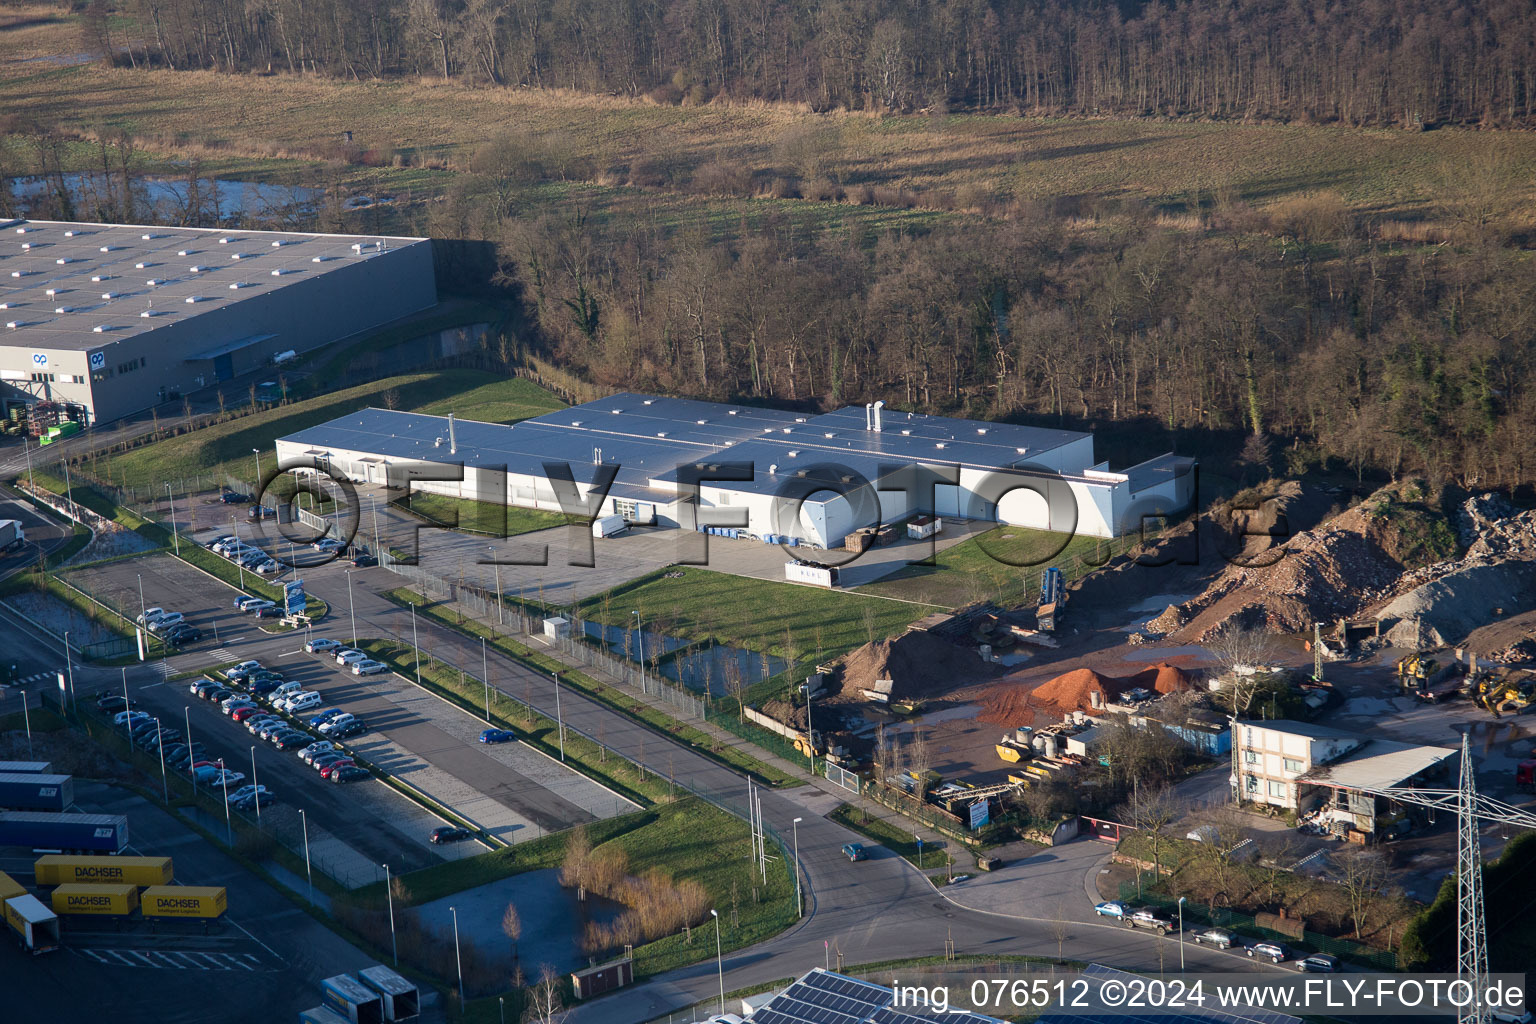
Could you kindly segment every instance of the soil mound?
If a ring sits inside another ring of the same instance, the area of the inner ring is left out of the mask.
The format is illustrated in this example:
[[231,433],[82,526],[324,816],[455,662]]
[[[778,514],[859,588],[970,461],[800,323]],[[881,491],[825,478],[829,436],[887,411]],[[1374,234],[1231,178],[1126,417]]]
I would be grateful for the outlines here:
[[893,700],[931,696],[996,676],[1004,668],[983,659],[977,651],[951,643],[925,630],[910,630],[897,637],[865,645],[848,654],[842,661],[841,686],[844,699],[863,699],[862,689],[874,690],[880,680],[891,680],[890,695]]
[[1127,677],[1106,676],[1087,668],[1075,669],[1040,684],[1031,691],[1025,683],[999,687],[983,701],[979,720],[1009,728],[1034,725],[1037,711],[1055,718],[1077,711],[1102,715],[1105,705],[1116,701],[1128,691],[1140,688],[1164,695],[1190,689],[1190,675],[1172,664],[1160,663]]

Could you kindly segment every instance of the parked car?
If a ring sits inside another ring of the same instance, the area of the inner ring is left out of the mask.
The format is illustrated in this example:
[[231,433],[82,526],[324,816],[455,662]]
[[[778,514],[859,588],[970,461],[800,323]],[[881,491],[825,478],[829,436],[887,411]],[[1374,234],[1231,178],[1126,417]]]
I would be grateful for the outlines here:
[[221,709],[227,716],[239,707],[245,706],[256,707],[255,702],[250,700],[246,695],[237,693],[237,694],[220,702]]
[[335,744],[328,740],[320,740],[313,743],[300,753],[300,760],[307,764],[311,764],[316,759],[324,754],[335,752]]
[[1281,944],[1269,942],[1260,942],[1246,947],[1245,952],[1248,957],[1258,959],[1268,959],[1277,964],[1289,959],[1289,953]]
[[196,697],[203,698],[206,694],[218,689],[224,688],[223,685],[206,677],[189,684],[189,691]]
[[440,826],[433,829],[429,836],[429,841],[433,844],[443,844],[471,839],[473,834],[469,829],[456,826]]
[[114,725],[121,726],[131,722],[137,722],[143,720],[148,720],[152,717],[147,712],[136,710],[129,710],[115,714],[113,720]]
[[388,666],[382,662],[370,659],[352,663],[351,670],[354,675],[362,676],[378,674],[388,671]]
[[234,599],[233,606],[236,610],[244,611],[247,604],[261,599],[248,595],[241,595]]
[[323,735],[330,735],[356,720],[356,716],[352,714],[344,712],[315,726]]
[[516,737],[514,733],[508,730],[491,728],[482,731],[479,736],[479,742],[487,744],[496,744],[515,741]]
[[338,664],[344,666],[349,666],[359,661],[368,660],[368,656],[364,652],[353,649],[343,649],[336,652],[335,659]]
[[324,653],[341,649],[342,645],[339,641],[325,637],[319,637],[308,641],[305,645],[305,650],[310,653]]
[[262,726],[256,735],[263,740],[270,740],[277,732],[291,728],[284,720],[274,717],[270,722]]
[[244,724],[250,733],[259,737],[262,730],[271,725],[280,724],[282,719],[269,713],[257,712],[245,720]]
[[234,709],[230,715],[231,719],[235,722],[243,724],[255,716],[259,715],[261,711],[260,707],[254,704],[251,704],[246,706]]
[[1297,966],[1299,971],[1310,973],[1337,973],[1341,971],[1342,967],[1340,960],[1336,957],[1328,954],[1312,954],[1298,961]]
[[1193,941],[1198,944],[1208,945],[1222,949],[1228,949],[1239,944],[1239,940],[1234,933],[1221,929],[1214,928],[1196,933],[1193,937]]
[[115,694],[108,692],[103,692],[96,697],[96,706],[104,712],[118,712],[126,710],[131,710],[137,707],[137,702],[131,699],[126,699],[120,694]]
[[[224,673],[227,678],[234,681],[238,681],[262,669],[261,662],[253,660],[247,660],[234,665]],[[249,598],[242,598],[238,600],[244,600]],[[235,607],[239,607],[238,601]]]
[[1124,903],[1116,901],[1109,901],[1096,904],[1094,910],[1096,915],[1108,917],[1119,920],[1127,917],[1131,912],[1130,908]]
[[172,628],[162,635],[163,639],[172,644],[180,646],[200,641],[204,636],[203,632],[196,627],[189,624],[183,623]]
[[260,575],[266,576],[278,574],[282,571],[279,563],[269,558],[255,565],[255,571]]
[[329,781],[336,783],[347,783],[370,777],[370,773],[367,769],[354,765],[341,767],[330,774]]
[[312,716],[308,719],[308,724],[312,727],[319,728],[325,724],[334,720],[347,713],[338,708],[330,708],[316,715]]
[[297,737],[304,734],[290,725],[285,725],[274,730],[267,736],[267,741],[280,749],[283,743],[290,742]]
[[231,806],[238,810],[248,812],[256,809],[258,803],[264,808],[277,800],[269,791],[244,797],[238,801],[231,800]]
[[304,691],[291,696],[282,703],[281,707],[291,715],[320,705],[323,701],[322,695],[314,691]]
[[322,537],[313,542],[311,546],[315,551],[325,553],[331,553],[342,549],[346,546],[338,539],[329,537]]
[[203,691],[200,695],[205,699],[211,702],[218,703],[230,697],[235,696],[237,691],[225,687],[219,686],[212,689]]
[[266,794],[270,792],[266,786],[246,784],[235,790],[230,793],[230,799],[232,804],[249,796],[259,793]]
[[220,498],[221,503],[226,504],[239,504],[248,502],[252,499],[250,495],[231,490],[227,490],[221,493]]
[[1121,920],[1129,927],[1142,928],[1155,931],[1160,935],[1176,929],[1176,925],[1172,919],[1149,908],[1143,908],[1137,910],[1128,917]]
[[351,760],[348,756],[338,751],[333,750],[317,756],[310,761],[310,765],[318,771],[322,770],[328,765],[332,764],[345,760]]
[[355,568],[369,567],[377,564],[377,560],[373,555],[365,553],[355,554],[349,561],[349,564]]
[[341,768],[356,766],[354,760],[350,758],[342,758],[337,760],[328,762],[320,767],[319,771],[322,778],[328,778],[337,770]]
[[291,730],[287,733],[280,734],[275,744],[279,750],[300,750],[314,742],[313,738],[306,733],[296,730]]
[[159,633],[183,622],[185,618],[184,612],[166,612],[156,616],[151,617],[147,623],[141,623],[152,632]]
[[261,504],[252,504],[247,511],[247,518],[251,521],[258,521],[276,517],[276,510],[272,507]]
[[345,739],[368,732],[368,727],[362,719],[356,718],[352,721],[332,729],[326,734],[333,739]]
[[158,607],[152,607],[145,610],[135,618],[135,624],[141,626],[148,626],[165,614],[165,609]]
[[272,693],[282,685],[284,681],[279,677],[272,677],[249,684],[248,691],[252,696],[263,696]]
[[847,843],[842,848],[842,853],[852,862],[857,862],[867,859],[867,854],[862,844],[856,843]]
[[265,613],[273,611],[277,609],[276,603],[272,601],[262,599],[246,603],[243,610],[248,613],[253,613],[259,617],[263,617]]

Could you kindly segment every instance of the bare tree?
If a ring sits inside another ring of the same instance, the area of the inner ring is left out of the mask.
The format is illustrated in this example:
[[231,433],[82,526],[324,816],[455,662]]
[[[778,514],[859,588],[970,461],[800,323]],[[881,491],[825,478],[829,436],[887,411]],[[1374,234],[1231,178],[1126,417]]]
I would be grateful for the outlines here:
[[1058,945],[1058,963],[1064,959],[1064,943],[1071,937],[1070,924],[1066,916],[1063,906],[1058,901],[1051,920],[1051,933]]
[[739,720],[744,720],[744,691],[745,687],[742,670],[740,664],[736,658],[732,657],[725,662],[724,669],[724,686],[728,696],[738,704],[738,712]]
[[1346,896],[1355,939],[1360,939],[1368,924],[1377,899],[1382,896],[1389,876],[1386,860],[1378,851],[1366,849],[1354,849],[1335,859],[1338,867],[1336,880]]
[[500,925],[503,933],[511,941],[512,945],[514,960],[518,959],[518,949],[517,944],[522,932],[522,926],[515,902],[509,901],[503,913]]
[[569,1013],[564,1006],[559,977],[551,966],[546,965],[542,968],[538,981],[527,990],[526,1008],[523,1015],[524,1024],[560,1024]]
[[1137,788],[1132,800],[1126,802],[1116,809],[1116,814],[1123,822],[1135,826],[1151,847],[1155,874],[1161,875],[1161,854],[1168,846],[1169,838],[1164,831],[1182,812],[1183,808],[1171,789],[1165,785],[1148,791]]

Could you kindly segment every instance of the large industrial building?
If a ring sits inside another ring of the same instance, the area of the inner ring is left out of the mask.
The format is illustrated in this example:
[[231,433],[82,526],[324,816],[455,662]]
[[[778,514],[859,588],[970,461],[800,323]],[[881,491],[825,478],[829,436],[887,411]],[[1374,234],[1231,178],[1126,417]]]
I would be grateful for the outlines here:
[[36,413],[33,423],[108,421],[260,368],[284,357],[366,331],[437,303],[430,240],[257,231],[154,227],[17,220],[0,223],[0,407],[10,414],[19,404]]
[[818,415],[625,393],[508,426],[369,408],[277,440],[277,454],[284,465],[318,464],[357,483],[396,483],[405,475],[451,477],[412,485],[423,491],[554,511],[561,509],[549,466],[566,466],[581,501],[588,501],[594,482],[613,474],[605,498],[581,511],[685,528],[724,527],[751,538],[832,549],[861,526],[898,522],[915,514],[988,521],[1109,538],[1139,529],[1145,518],[1176,513],[1194,499],[1193,461],[1168,454],[1117,473],[1095,459],[1092,434],[895,412],[876,404]]

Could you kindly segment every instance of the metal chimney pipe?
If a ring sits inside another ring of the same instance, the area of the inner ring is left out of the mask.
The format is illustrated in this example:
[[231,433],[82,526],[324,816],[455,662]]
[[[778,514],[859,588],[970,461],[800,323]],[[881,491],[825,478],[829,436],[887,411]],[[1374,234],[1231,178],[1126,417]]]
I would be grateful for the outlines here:
[[885,403],[881,400],[873,403],[873,428],[875,432],[882,432],[882,410]]
[[456,454],[456,439],[454,417],[452,411],[447,415],[450,445],[450,454]]
[[873,430],[872,411],[872,407],[871,403],[866,403],[865,407],[866,419],[866,430]]

